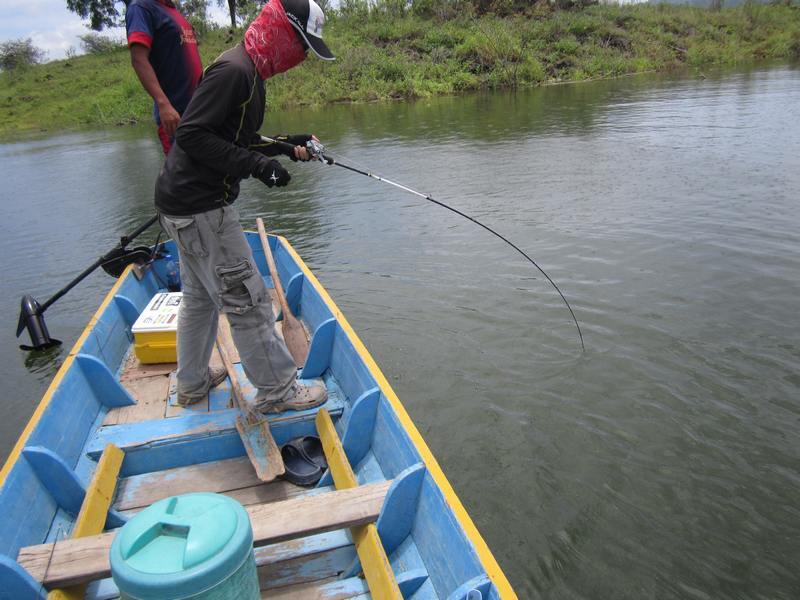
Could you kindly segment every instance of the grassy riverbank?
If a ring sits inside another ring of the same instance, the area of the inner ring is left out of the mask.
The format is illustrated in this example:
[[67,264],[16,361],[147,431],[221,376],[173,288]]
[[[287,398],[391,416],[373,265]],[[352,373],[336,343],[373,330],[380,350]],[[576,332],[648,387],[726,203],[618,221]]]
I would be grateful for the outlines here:
[[[509,88],[610,77],[646,71],[745,63],[768,59],[800,60],[800,7],[750,5],[714,12],[683,5],[594,6],[580,11],[556,11],[544,6],[523,17],[458,19],[441,22],[412,16],[394,18],[379,14],[365,20],[334,18],[326,30],[326,40],[339,59],[331,65],[310,58],[304,66],[267,83],[270,108],[341,102],[360,102],[394,98],[414,98],[492,88]],[[131,69],[125,48],[105,54],[84,56],[43,64],[19,73],[0,73],[0,137],[7,138],[21,133],[89,126],[123,125],[151,119],[151,104]],[[201,38],[201,52],[204,66],[232,43],[226,40],[226,31],[212,29]]]

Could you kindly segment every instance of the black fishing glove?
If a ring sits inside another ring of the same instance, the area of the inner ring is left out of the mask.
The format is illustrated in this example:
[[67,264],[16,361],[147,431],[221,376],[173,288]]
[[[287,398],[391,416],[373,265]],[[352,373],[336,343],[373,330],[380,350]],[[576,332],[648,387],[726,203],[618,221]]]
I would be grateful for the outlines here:
[[[305,148],[307,143],[312,139],[312,134],[295,134],[293,135],[283,135],[273,136],[273,139],[290,144],[293,146],[300,146]],[[282,146],[281,153],[285,155],[295,162],[298,160],[294,154],[294,150],[284,149]]]
[[253,171],[253,175],[270,188],[274,186],[281,187],[286,186],[292,178],[289,173],[277,160],[260,157]]

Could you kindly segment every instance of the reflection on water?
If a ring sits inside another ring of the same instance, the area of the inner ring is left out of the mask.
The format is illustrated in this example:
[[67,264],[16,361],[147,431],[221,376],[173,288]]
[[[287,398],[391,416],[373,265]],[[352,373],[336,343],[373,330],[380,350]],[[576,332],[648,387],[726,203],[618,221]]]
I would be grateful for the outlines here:
[[[568,296],[586,336],[587,351],[581,354],[570,315],[544,278],[491,235],[424,200],[333,166],[289,164],[293,184],[277,193],[247,180],[239,204],[246,227],[262,215],[270,229],[287,236],[320,277],[385,371],[522,598],[794,598],[800,585],[796,562],[800,523],[800,427],[800,339],[796,319],[800,274],[800,124],[800,76],[795,68],[779,67],[695,77],[644,77],[498,94],[270,115],[264,133],[314,131],[341,160],[413,186],[487,223],[538,260]],[[6,215],[0,240],[6,258],[0,280],[8,322],[2,342],[8,395],[2,409],[2,450],[10,449],[64,354],[25,359],[12,335],[21,294],[44,299],[150,215],[153,183],[162,158],[149,128],[69,135],[0,147]],[[51,333],[71,346],[111,282],[96,273],[47,312]]]
[[62,345],[59,345],[39,351],[35,351],[25,352],[24,367],[32,374],[36,376],[38,380],[49,381],[54,376],[60,367],[67,352]]

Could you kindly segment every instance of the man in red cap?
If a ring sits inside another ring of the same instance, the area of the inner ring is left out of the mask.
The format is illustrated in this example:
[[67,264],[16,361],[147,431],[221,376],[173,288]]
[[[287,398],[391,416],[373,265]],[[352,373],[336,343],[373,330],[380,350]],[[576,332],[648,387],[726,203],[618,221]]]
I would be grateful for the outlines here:
[[[276,334],[269,294],[255,263],[233,203],[238,196],[240,181],[252,175],[269,187],[287,185],[292,177],[274,157],[282,152],[276,145],[263,144],[259,132],[265,112],[265,80],[302,63],[309,49],[323,60],[335,59],[321,38],[325,15],[313,0],[270,0],[246,32],[242,43],[227,51],[208,67],[178,126],[173,147],[156,182],[155,201],[162,225],[179,247],[183,293],[178,326],[178,402],[186,405],[203,399],[221,375],[208,369],[216,335],[218,310],[227,315],[246,376],[257,389],[256,408],[264,412],[311,408],[324,403],[328,395],[321,381],[303,382],[296,379],[297,370],[283,340]],[[285,136],[294,147],[287,155],[291,160],[310,160],[306,146],[312,135]]]

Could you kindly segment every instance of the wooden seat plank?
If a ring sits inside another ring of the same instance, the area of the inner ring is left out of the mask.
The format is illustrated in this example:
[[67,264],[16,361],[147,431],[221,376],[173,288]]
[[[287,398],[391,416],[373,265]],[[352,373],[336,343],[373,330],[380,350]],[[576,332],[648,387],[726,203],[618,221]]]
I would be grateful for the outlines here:
[[[272,503],[255,505],[246,508],[253,528],[254,545],[258,546],[338,529],[373,523],[378,517],[391,482],[381,482],[360,487]],[[33,577],[47,587],[72,585],[110,576],[109,552],[115,533],[110,532],[99,535],[22,548],[16,561]]]
[[[87,441],[84,452],[93,458],[98,457],[108,441],[114,443],[127,452],[139,447],[169,441],[185,440],[204,436],[210,433],[221,434],[235,429],[235,420],[242,413],[233,409],[224,409],[210,412],[185,411],[181,416],[170,419],[160,419],[152,421],[121,424],[117,426],[106,426],[98,428]],[[310,419],[315,415],[318,409],[314,408],[301,411],[290,411],[266,415],[272,427]],[[346,403],[339,388],[329,389],[329,395],[326,407],[331,415],[340,415]],[[254,387],[251,396],[255,394]]]

